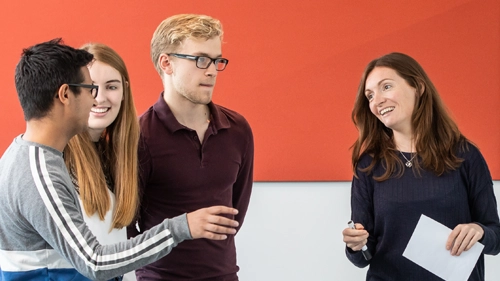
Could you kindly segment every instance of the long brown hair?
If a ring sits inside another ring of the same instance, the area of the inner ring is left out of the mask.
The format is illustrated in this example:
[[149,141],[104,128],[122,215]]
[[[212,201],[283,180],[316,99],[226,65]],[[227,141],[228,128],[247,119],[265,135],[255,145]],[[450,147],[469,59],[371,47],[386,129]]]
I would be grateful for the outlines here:
[[457,169],[463,160],[456,156],[457,149],[465,143],[466,139],[461,133],[448,112],[435,87],[419,63],[409,56],[401,53],[390,53],[374,60],[368,64],[363,74],[359,85],[352,115],[352,119],[359,132],[358,138],[352,147],[352,165],[354,174],[357,174],[357,164],[362,154],[367,153],[374,158],[368,167],[359,170],[370,174],[377,163],[381,162],[385,169],[385,174],[373,177],[376,181],[385,181],[392,176],[400,177],[404,171],[402,162],[398,155],[393,138],[393,131],[388,128],[371,113],[368,100],[365,95],[365,85],[367,77],[375,67],[387,67],[392,69],[412,87],[417,90],[416,100],[411,119],[412,127],[416,146],[416,150],[419,160],[415,162],[414,168],[417,173],[423,168],[433,171],[438,176],[448,171]]
[[98,144],[99,148],[93,143],[87,131],[72,138],[65,150],[64,156],[67,167],[75,177],[85,212],[90,216],[97,213],[102,221],[106,213],[110,208],[110,199],[108,195],[105,173],[110,175],[116,200],[116,205],[113,215],[112,228],[123,228],[133,221],[139,204],[138,195],[138,163],[137,151],[139,136],[139,127],[136,110],[132,96],[129,76],[124,62],[114,50],[103,44],[91,43],[85,45],[81,48],[93,54],[96,60],[109,65],[117,70],[122,75],[123,99],[120,110],[114,122],[105,129]]

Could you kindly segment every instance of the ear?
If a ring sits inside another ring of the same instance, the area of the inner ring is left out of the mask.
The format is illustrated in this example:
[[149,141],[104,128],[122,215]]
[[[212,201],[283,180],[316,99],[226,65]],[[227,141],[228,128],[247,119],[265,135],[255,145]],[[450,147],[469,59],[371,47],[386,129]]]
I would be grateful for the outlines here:
[[425,89],[425,84],[423,83],[419,83],[420,85],[420,95],[422,95],[424,93]]
[[[122,103],[125,99],[125,94],[128,90],[130,96],[130,85],[128,81],[126,80],[124,80],[123,84],[124,88],[122,92],[122,101],[121,99]],[[123,77],[122,78],[123,80]]]
[[165,74],[169,75],[173,73],[172,66],[170,59],[168,55],[163,53],[164,54],[161,54],[158,60],[159,66]]
[[56,99],[60,102],[65,105],[69,104],[70,100],[69,101],[70,91],[69,86],[66,84],[64,84],[60,86],[56,94]]
[[[425,84],[423,80],[424,79],[422,79],[418,77],[417,77],[415,82],[418,84],[419,88],[420,89],[415,89],[415,94],[419,94],[417,95],[422,96],[424,92],[426,87],[425,88]],[[419,93],[417,93],[417,90],[419,90]]]

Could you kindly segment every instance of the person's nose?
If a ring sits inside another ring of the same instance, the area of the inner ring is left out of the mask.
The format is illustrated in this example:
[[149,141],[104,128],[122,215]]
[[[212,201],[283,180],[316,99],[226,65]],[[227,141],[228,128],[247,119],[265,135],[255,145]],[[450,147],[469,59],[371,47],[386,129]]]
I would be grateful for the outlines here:
[[214,62],[211,62],[208,68],[206,69],[205,74],[208,76],[212,77],[216,77],[218,73],[218,70],[217,72],[216,67],[217,67]]
[[377,92],[374,92],[372,93],[373,97],[373,101],[376,106],[382,105],[385,100],[385,99],[382,94],[381,94]]
[[99,104],[104,102],[105,100],[106,102],[106,90],[103,88],[99,87],[99,91],[97,97],[95,99],[96,103]]

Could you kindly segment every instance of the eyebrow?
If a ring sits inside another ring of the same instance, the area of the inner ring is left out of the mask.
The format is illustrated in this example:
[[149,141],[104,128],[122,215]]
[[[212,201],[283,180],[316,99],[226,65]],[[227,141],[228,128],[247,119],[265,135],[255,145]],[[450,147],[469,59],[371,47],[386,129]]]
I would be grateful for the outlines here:
[[[104,84],[115,83],[120,83],[123,81],[116,79],[111,79],[113,80],[109,80],[104,83]],[[92,79],[92,84],[96,85],[95,84],[97,83],[93,80]]]
[[[197,56],[204,56],[212,58],[209,54],[201,52],[196,52],[192,55]],[[222,54],[220,54],[215,57],[216,58],[221,58],[222,56]]]
[[[381,80],[377,83],[377,86],[380,86],[384,81],[389,80],[393,81],[394,80],[389,78],[385,78]],[[366,89],[366,86],[365,89],[365,94],[367,91],[371,91],[370,89]]]

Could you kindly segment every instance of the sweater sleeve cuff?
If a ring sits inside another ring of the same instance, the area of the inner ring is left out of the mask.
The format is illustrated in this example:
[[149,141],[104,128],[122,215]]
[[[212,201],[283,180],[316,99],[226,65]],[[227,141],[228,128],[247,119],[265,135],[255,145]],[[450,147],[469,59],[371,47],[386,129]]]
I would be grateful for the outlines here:
[[362,268],[366,267],[369,263],[369,262],[365,260],[361,252],[362,251],[354,251],[348,247],[346,246],[345,248],[345,252],[348,259],[356,266],[360,268]]
[[191,240],[193,239],[190,232],[189,227],[187,220],[187,214],[185,213],[183,214],[178,216],[171,219],[169,224],[170,226],[170,231],[176,243],[179,243],[185,240]]

